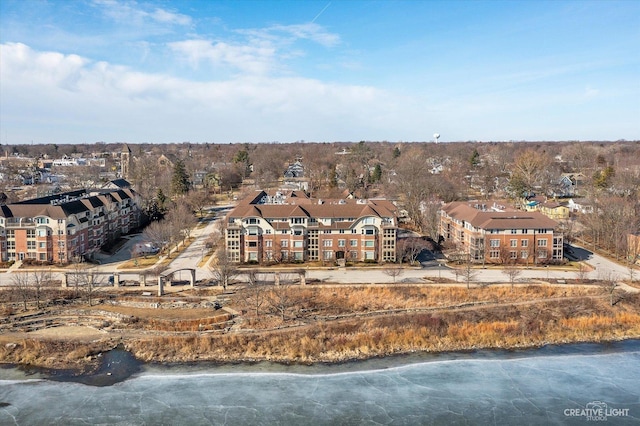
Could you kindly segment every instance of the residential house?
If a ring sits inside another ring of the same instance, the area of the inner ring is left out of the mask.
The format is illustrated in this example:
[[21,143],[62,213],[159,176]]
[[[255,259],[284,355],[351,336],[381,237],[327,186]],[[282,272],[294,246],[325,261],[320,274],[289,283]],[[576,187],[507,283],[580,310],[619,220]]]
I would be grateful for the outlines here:
[[557,197],[575,197],[578,193],[580,188],[583,188],[586,183],[587,179],[582,173],[563,173],[558,180],[553,191],[553,195]]
[[538,205],[538,209],[541,213],[550,218],[556,220],[564,220],[569,219],[569,208],[557,202],[548,201]]
[[583,199],[577,200],[572,198],[568,200],[567,206],[571,212],[585,214],[593,213],[594,209],[593,203],[589,200]]
[[288,193],[259,191],[243,200],[227,215],[225,241],[228,256],[235,262],[328,261],[344,260],[353,261],[396,262],[397,209],[390,201],[382,199],[357,200],[331,199],[327,200],[310,198],[303,191],[292,191]]
[[534,264],[563,261],[563,236],[558,230],[558,223],[539,212],[513,211],[493,211],[475,203],[453,202],[444,206],[441,211],[440,232],[445,242],[457,247],[457,251],[467,254],[473,262],[480,263],[519,263]]

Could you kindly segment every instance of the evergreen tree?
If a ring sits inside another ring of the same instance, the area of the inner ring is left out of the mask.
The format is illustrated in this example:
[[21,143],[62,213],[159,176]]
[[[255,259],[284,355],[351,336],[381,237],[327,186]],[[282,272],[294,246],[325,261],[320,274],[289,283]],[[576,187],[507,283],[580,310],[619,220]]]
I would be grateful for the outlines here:
[[470,159],[470,165],[473,167],[475,167],[479,165],[480,163],[480,156],[477,150],[475,148]]
[[372,182],[378,182],[381,180],[382,176],[382,170],[380,164],[376,164],[376,165],[373,171],[372,178]]
[[184,162],[181,160],[177,160],[175,163],[172,177],[171,186],[172,194],[177,195],[181,195],[186,194],[189,190],[190,183]]

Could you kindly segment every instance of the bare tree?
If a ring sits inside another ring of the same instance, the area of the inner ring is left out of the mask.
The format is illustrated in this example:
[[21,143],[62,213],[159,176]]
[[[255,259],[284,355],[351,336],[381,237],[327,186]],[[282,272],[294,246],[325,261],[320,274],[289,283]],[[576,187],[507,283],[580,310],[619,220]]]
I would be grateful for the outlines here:
[[580,262],[578,266],[578,269],[575,274],[578,281],[578,282],[583,283],[586,279],[589,270],[588,268],[584,263]]
[[260,309],[266,301],[266,283],[263,274],[258,273],[255,271],[250,271],[248,274],[248,282],[246,302],[247,302],[254,312],[256,317],[260,317]]
[[52,275],[50,271],[44,269],[40,269],[33,272],[31,278],[32,286],[34,291],[34,295],[36,302],[36,307],[40,310],[43,294],[46,288],[51,286],[52,282]]
[[188,193],[186,200],[191,209],[199,213],[202,218],[204,209],[210,202],[209,194],[203,189],[201,190],[193,190]]
[[296,305],[297,300],[291,293],[290,283],[285,282],[280,285],[271,287],[266,295],[269,306],[279,314],[282,322],[286,321],[289,310]]
[[609,295],[610,302],[610,306],[614,306],[617,302],[616,295],[616,291],[618,287],[617,276],[610,271],[609,271],[602,274],[599,278],[600,286],[604,293]]
[[170,243],[172,236],[172,231],[169,222],[165,220],[161,220],[150,223],[144,230],[143,233],[143,238],[151,243],[157,247],[165,249],[163,248],[167,247],[167,252],[171,248],[166,246]]
[[396,281],[396,278],[400,276],[404,273],[404,271],[400,265],[392,264],[388,264],[384,267],[383,272],[386,276],[387,275],[393,279],[393,283],[397,282]]
[[429,200],[425,200],[422,204],[422,231],[435,242],[438,242],[440,233],[440,211],[442,204],[436,200],[433,199]]
[[407,237],[398,240],[397,249],[398,253],[398,257],[401,261],[404,259],[408,260],[410,264],[414,264],[416,262],[417,258],[422,251],[431,246],[428,242],[423,239],[419,237]]
[[517,267],[514,262],[507,264],[503,267],[502,273],[504,274],[508,277],[509,281],[511,284],[511,289],[513,290],[516,279],[521,275],[522,271],[519,267]]
[[11,274],[11,291],[20,299],[23,304],[24,311],[29,310],[27,305],[32,296],[32,290],[30,284],[30,277],[28,272],[16,272]]
[[224,290],[226,290],[231,281],[237,276],[239,272],[236,263],[231,260],[227,254],[225,249],[222,248],[217,251],[215,261],[211,265],[211,271],[218,284],[222,286]]
[[81,288],[85,298],[90,307],[92,306],[97,289],[103,282],[103,277],[98,274],[96,268],[86,268],[81,276]]
[[184,242],[184,240],[189,238],[192,230],[197,224],[197,220],[192,211],[184,202],[178,202],[168,213],[165,218],[169,225],[172,239],[176,244],[181,240]]
[[477,274],[477,271],[473,267],[473,262],[471,256],[468,254],[466,254],[465,260],[463,265],[462,274],[467,285],[467,289],[470,289],[470,283],[473,281]]

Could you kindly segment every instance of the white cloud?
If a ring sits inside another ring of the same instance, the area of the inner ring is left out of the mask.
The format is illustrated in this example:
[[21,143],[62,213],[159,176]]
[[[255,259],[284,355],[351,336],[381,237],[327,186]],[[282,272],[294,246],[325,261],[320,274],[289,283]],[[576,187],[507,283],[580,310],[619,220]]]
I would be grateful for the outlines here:
[[139,25],[145,22],[152,22],[166,24],[171,24],[188,26],[192,24],[191,17],[159,8],[149,11],[145,10],[141,5],[134,1],[100,0],[93,0],[94,4],[102,9],[105,15],[111,18],[119,23]]
[[285,45],[290,44],[298,40],[309,40],[327,47],[334,47],[340,43],[340,37],[336,34],[328,32],[320,25],[313,23],[306,23],[304,24],[282,25],[276,25],[260,29],[249,29],[237,30],[238,33],[248,36],[256,40],[267,40],[279,45]]
[[[9,133],[11,143],[19,143],[32,140],[37,142],[128,141],[134,142],[207,141],[225,142],[229,141],[352,140],[388,138],[417,118],[402,111],[397,100],[393,100],[389,94],[372,87],[332,84],[305,78],[271,78],[260,74],[217,81],[196,82],[160,74],[138,72],[130,68],[54,52],[38,52],[23,44],[8,43],[0,45],[0,71],[3,93],[0,103],[3,112],[2,125]],[[225,48],[219,48],[216,54],[229,55]]]
[[179,56],[187,60],[192,67],[197,68],[201,62],[205,61],[215,66],[228,66],[250,74],[262,74],[267,72],[273,65],[273,60],[275,53],[275,49],[267,43],[263,43],[258,45],[243,45],[231,44],[223,42],[215,42],[204,40],[195,39],[176,42],[168,43],[168,47]]

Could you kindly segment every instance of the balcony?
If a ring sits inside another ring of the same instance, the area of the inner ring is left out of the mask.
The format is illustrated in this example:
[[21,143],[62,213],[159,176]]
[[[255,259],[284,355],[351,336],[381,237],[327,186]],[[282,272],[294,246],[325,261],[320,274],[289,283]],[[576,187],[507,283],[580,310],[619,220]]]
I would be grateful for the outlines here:
[[8,228],[19,228],[34,227],[38,224],[31,218],[21,218],[17,220],[13,219],[14,220],[7,219],[5,227]]

